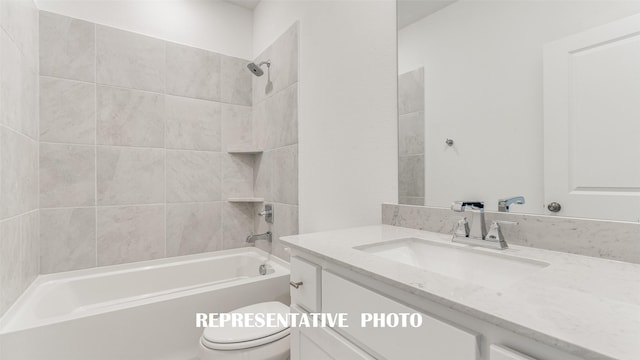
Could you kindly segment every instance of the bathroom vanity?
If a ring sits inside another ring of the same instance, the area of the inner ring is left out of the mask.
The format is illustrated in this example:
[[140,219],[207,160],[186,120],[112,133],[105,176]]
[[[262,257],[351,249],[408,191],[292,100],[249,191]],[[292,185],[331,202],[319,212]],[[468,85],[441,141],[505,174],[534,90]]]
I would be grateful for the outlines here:
[[[292,360],[357,359],[546,360],[607,359],[640,359],[640,265],[518,246],[503,250],[486,249],[452,243],[450,235],[384,225],[285,237],[281,240],[291,248],[291,283],[292,311],[303,312],[348,313],[348,328],[292,328]],[[361,313],[418,313],[422,320],[421,327],[361,327]]]

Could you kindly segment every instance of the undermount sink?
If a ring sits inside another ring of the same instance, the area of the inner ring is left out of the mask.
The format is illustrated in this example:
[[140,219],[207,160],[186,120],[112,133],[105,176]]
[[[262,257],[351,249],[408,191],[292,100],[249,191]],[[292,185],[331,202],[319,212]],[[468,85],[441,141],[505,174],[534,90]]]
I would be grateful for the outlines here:
[[548,266],[548,263],[480,250],[470,247],[464,247],[445,244],[417,238],[403,238],[374,244],[359,246],[354,248],[380,257],[426,270],[446,276],[496,290],[502,289],[523,279]]

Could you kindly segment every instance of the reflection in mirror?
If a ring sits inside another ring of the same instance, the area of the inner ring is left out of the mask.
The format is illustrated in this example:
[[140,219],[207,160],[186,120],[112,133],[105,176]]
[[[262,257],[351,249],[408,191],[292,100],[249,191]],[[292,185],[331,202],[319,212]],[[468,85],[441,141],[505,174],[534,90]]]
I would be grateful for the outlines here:
[[399,203],[446,207],[456,200],[483,200],[488,211],[498,211],[500,200],[523,196],[526,202],[509,206],[509,211],[514,212],[633,221],[640,221],[640,142],[632,139],[640,130],[640,38],[640,1],[422,1],[398,0]]

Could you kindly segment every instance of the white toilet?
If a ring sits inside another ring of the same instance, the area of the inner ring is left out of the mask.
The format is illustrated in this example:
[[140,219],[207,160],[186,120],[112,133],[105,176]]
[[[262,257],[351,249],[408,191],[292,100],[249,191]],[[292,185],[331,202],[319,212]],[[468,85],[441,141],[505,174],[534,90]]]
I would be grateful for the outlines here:
[[[231,327],[219,328],[210,327],[205,329],[200,340],[199,355],[199,360],[288,360],[290,351],[290,329],[287,325],[280,327],[244,328]],[[289,307],[276,301],[255,304],[231,311],[231,313],[274,313],[289,314]]]

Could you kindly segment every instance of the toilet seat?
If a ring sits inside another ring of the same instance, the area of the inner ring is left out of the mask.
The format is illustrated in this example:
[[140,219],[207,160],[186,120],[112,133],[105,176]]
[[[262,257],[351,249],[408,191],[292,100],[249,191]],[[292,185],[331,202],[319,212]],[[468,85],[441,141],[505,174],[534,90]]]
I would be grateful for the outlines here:
[[[288,323],[275,327],[262,327],[246,328],[226,326],[227,327],[209,327],[204,330],[201,341],[202,345],[213,350],[239,350],[264,345],[282,339],[290,334],[290,328]],[[231,311],[230,313],[251,313],[255,314],[260,313],[273,313],[285,316],[289,313],[289,308],[285,305],[279,302],[274,301],[255,304]]]
[[248,341],[232,343],[220,343],[212,342],[203,337],[201,342],[203,346],[209,349],[216,350],[240,350],[263,345],[282,339],[290,334],[290,329],[288,328],[275,334],[265,337]]

